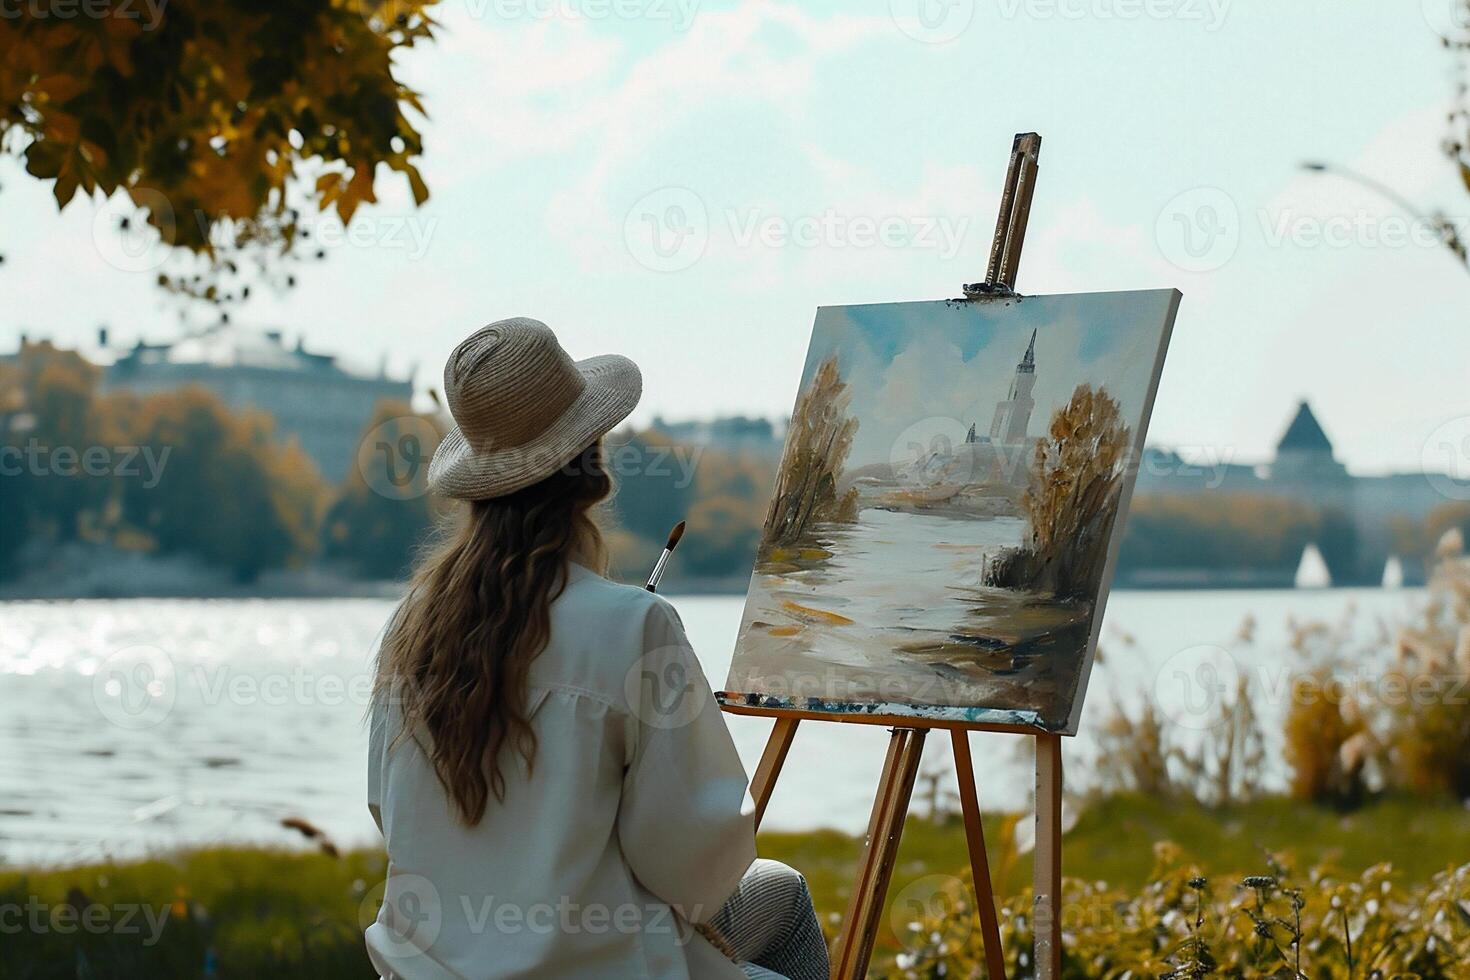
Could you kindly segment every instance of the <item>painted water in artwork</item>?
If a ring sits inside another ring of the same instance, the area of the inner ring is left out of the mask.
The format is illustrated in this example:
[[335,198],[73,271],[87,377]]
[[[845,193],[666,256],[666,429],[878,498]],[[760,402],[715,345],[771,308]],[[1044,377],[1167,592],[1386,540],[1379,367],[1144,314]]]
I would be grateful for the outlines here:
[[739,704],[836,712],[863,711],[1074,731],[1120,527],[1180,294],[1165,290],[820,308],[750,584],[725,698]]

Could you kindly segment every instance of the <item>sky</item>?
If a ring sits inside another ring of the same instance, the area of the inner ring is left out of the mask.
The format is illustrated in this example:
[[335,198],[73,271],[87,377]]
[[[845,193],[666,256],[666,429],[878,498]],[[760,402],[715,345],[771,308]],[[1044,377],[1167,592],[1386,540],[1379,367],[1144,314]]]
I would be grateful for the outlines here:
[[[780,416],[790,412],[817,306],[942,299],[982,276],[1012,134],[1033,129],[1043,136],[1040,179],[1017,287],[1026,294],[1176,288],[1184,292],[1149,441],[1224,462],[1266,460],[1301,398],[1308,398],[1353,473],[1417,469],[1436,452],[1470,461],[1468,274],[1388,200],[1343,177],[1302,171],[1302,160],[1323,160],[1384,181],[1419,208],[1470,214],[1470,196],[1439,151],[1457,73],[1435,30],[1452,29],[1453,0],[856,0],[727,4],[694,0],[446,0],[440,41],[403,54],[399,69],[427,102],[422,168],[433,197],[417,211],[401,179],[379,176],[379,205],[361,210],[348,237],[330,235],[327,260],[302,269],[297,290],[259,293],[232,315],[236,323],[280,329],[314,349],[348,354],[435,386],[452,345],[486,321],[519,314],[549,322],[575,357],[618,350],[643,366],[646,395],[634,421],[734,413]],[[0,349],[13,349],[21,333],[87,344],[103,323],[120,342],[167,339],[182,329],[176,304],[153,287],[158,268],[121,253],[112,235],[117,206],[78,198],[58,217],[48,188],[0,161]]]
[[881,304],[820,310],[801,384],[804,389],[822,362],[834,355],[851,399],[848,414],[859,422],[848,461],[850,468],[876,463],[907,464],[930,450],[936,437],[959,443],[972,423],[986,437],[999,402],[1007,398],[1020,361],[1035,330],[1034,406],[1027,431],[1032,437],[1043,435],[1054,412],[1068,403],[1079,384],[1102,388],[1117,402],[1123,423],[1135,432],[1142,417],[1173,293],[1166,290],[1032,298],[1018,302]]

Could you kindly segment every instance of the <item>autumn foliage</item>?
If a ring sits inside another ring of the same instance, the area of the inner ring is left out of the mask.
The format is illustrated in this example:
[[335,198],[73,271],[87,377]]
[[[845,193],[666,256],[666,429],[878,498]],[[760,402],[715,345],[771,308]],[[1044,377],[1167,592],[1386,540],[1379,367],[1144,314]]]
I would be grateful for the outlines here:
[[842,379],[835,356],[823,362],[799,396],[792,417],[784,454],[764,527],[763,548],[796,541],[817,523],[856,520],[858,494],[852,489],[839,493],[838,482],[859,423],[848,414],[852,393]]
[[1029,487],[1022,501],[1029,525],[1029,541],[995,560],[987,574],[988,584],[1048,592],[1064,598],[1089,598],[1095,594],[1103,577],[1110,532],[1117,514],[1131,438],[1116,401],[1101,389],[1084,383],[1076,388],[1068,404],[1054,413],[1046,435],[1037,442]]
[[[47,4],[18,4],[0,22],[0,148],[23,159],[28,173],[50,183],[59,207],[77,195],[126,193],[166,242],[227,265],[239,250],[292,253],[300,244],[300,207],[333,208],[346,224],[362,203],[375,201],[375,174],[380,165],[403,174],[419,204],[429,193],[413,161],[422,149],[419,133],[404,110],[424,111],[417,94],[394,77],[393,53],[432,37],[431,0],[295,0],[285,3],[248,3],[235,0],[98,0],[70,5],[68,17]],[[199,286],[203,298],[218,300],[209,283]]]

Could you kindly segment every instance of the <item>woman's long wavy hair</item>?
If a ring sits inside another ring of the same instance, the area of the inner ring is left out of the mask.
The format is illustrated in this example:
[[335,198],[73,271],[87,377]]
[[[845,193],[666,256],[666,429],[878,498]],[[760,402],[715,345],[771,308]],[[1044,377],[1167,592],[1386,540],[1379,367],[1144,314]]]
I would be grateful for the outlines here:
[[425,749],[440,780],[464,823],[473,827],[483,818],[491,792],[499,801],[505,798],[506,748],[514,750],[529,769],[533,766],[537,742],[527,712],[527,685],[530,665],[549,641],[549,607],[565,586],[568,562],[574,559],[603,570],[606,552],[594,509],[612,493],[612,481],[602,465],[601,444],[596,443],[548,478],[507,496],[469,503],[466,516],[417,567],[408,594],[389,627],[378,655],[374,697],[394,699],[402,707],[402,736],[422,732],[430,737]]

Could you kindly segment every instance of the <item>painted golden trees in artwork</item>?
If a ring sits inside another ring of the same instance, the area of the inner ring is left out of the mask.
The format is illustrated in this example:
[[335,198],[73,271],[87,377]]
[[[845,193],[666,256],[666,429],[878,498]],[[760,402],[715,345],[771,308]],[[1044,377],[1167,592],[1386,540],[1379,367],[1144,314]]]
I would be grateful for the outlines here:
[[852,489],[840,493],[837,485],[859,423],[848,414],[852,396],[848,386],[842,379],[835,356],[823,362],[799,397],[792,416],[787,443],[764,528],[762,549],[796,542],[816,524],[823,522],[848,522],[857,519],[857,492]]
[[1118,403],[1101,388],[1082,383],[1075,389],[1069,403],[1052,416],[1046,435],[1036,443],[1030,483],[1022,502],[1029,524],[1029,541],[997,558],[987,571],[987,584],[1048,592],[1065,599],[1095,596],[1104,575],[1110,530],[1117,514],[1130,446],[1130,431],[1122,419]]

